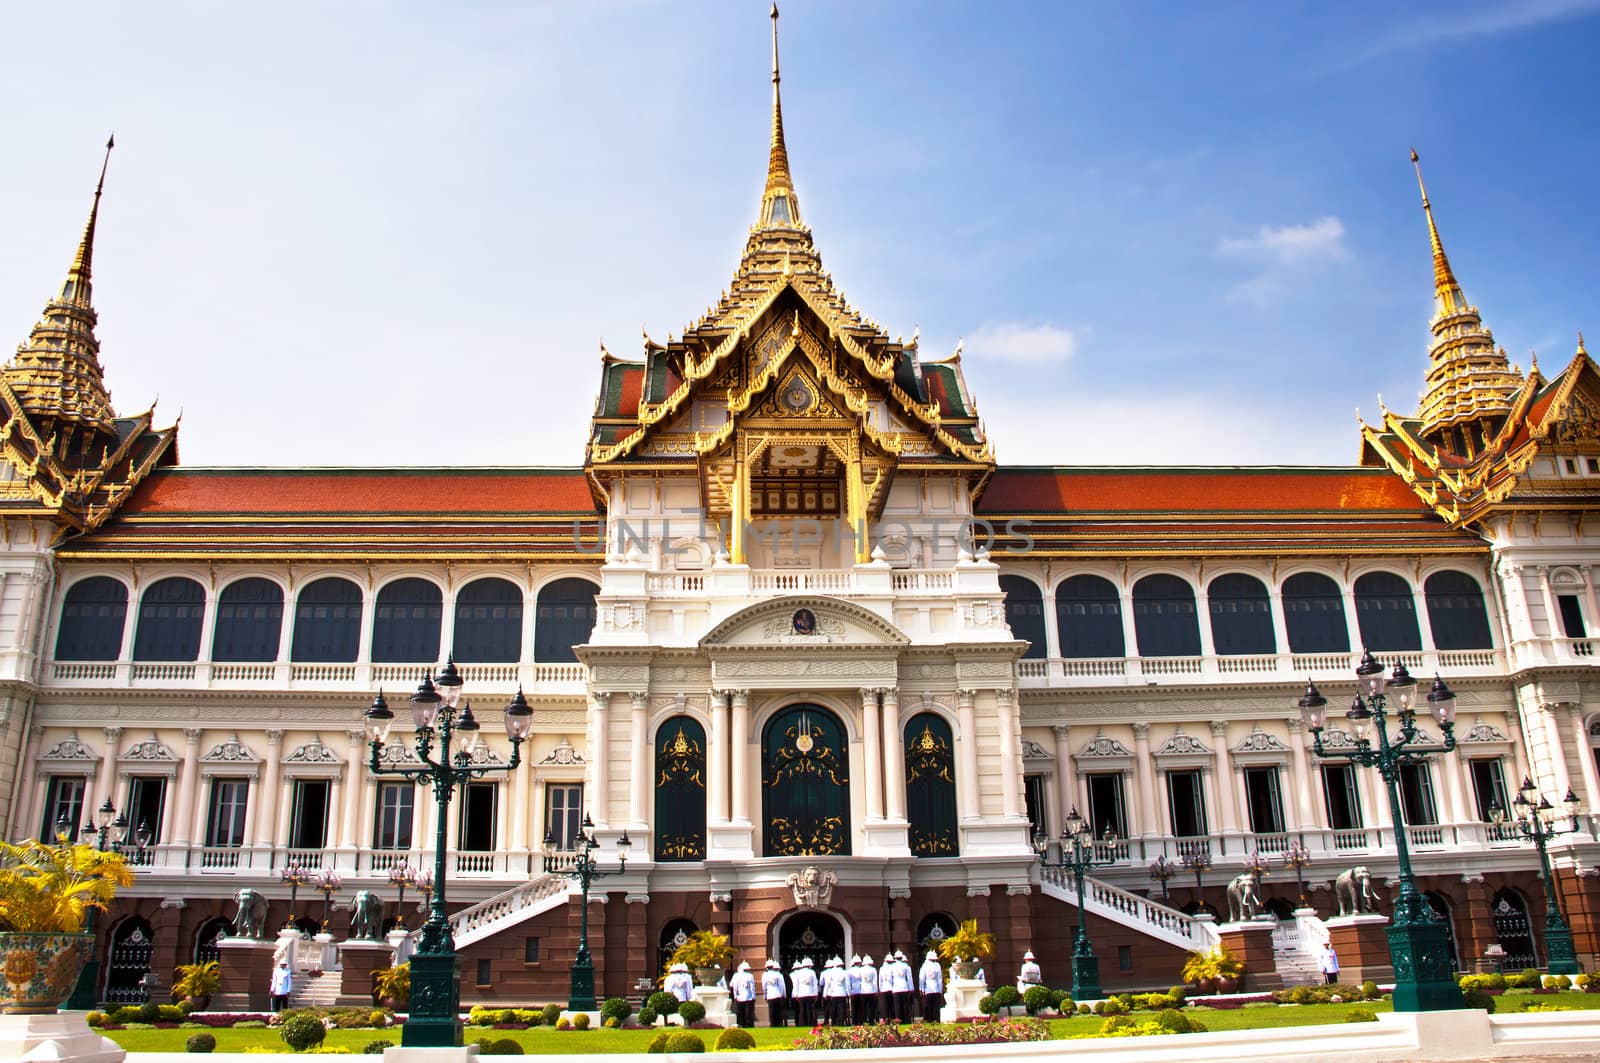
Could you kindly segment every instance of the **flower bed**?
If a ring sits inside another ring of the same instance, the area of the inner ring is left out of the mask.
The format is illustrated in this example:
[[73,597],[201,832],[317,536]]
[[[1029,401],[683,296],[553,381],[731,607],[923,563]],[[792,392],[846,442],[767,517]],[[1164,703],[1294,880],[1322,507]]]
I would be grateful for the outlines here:
[[1033,1019],[1012,1018],[995,1021],[949,1024],[901,1026],[884,1025],[823,1028],[796,1039],[794,1047],[801,1050],[819,1050],[879,1048],[1041,1041],[1051,1039],[1048,1023]]

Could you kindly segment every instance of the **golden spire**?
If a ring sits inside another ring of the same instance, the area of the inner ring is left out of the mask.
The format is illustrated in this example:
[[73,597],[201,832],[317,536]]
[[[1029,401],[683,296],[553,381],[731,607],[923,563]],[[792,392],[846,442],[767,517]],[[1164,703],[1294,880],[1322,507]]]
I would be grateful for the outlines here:
[[1416,171],[1423,207],[1427,221],[1432,251],[1436,290],[1436,297],[1439,301],[1441,310],[1446,308],[1447,292],[1459,292],[1459,286],[1453,274],[1442,244],[1431,210],[1431,206],[1420,169],[1419,155],[1413,148],[1410,152],[1410,158]]
[[796,227],[801,223],[791,177],[784,136],[781,105],[778,39],[778,8],[774,2],[770,11],[772,22],[772,75],[773,97],[771,140],[769,156],[769,169],[764,190],[760,222],[761,227],[779,226]]
[[101,170],[94,194],[90,213],[81,239],[62,291],[63,298],[73,300],[84,306],[90,305],[93,248],[99,207],[109,162],[109,156],[114,146],[114,134],[107,141]]
[[1585,345],[1583,335],[1580,329],[1577,334],[1577,338],[1578,342],[1577,347],[1576,354],[1588,356]]

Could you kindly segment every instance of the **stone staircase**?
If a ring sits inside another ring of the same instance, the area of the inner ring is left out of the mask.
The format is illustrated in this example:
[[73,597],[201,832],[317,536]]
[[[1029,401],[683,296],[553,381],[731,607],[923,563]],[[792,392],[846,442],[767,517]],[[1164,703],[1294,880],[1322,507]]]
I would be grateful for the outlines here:
[[[565,875],[544,873],[529,880],[455,913],[448,919],[456,948],[460,949],[499,933],[531,918],[565,904],[572,889],[572,883]],[[420,927],[409,935],[405,955],[413,951],[422,932]]]
[[295,987],[289,998],[289,1007],[333,1007],[342,992],[342,975],[339,970],[327,971],[304,970],[297,974]]
[[[1087,913],[1130,928],[1157,940],[1188,951],[1204,951],[1219,941],[1215,922],[1195,918],[1159,903],[1091,877],[1085,877],[1085,906]],[[1077,907],[1077,891],[1075,877],[1058,868],[1040,868],[1042,893]]]
[[1315,915],[1306,915],[1291,921],[1280,921],[1273,930],[1273,946],[1276,969],[1285,986],[1311,985],[1322,984],[1324,980],[1316,951],[1327,938],[1327,932]]

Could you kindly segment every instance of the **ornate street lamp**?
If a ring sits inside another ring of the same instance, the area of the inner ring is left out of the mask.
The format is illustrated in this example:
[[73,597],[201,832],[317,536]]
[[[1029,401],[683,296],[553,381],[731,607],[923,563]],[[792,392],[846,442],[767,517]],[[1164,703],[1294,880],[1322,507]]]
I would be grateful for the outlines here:
[[434,888],[434,880],[432,871],[424,868],[415,871],[411,879],[411,883],[422,895],[422,899],[418,902],[417,911],[422,912],[427,910]]
[[[1413,700],[1417,685],[1403,664],[1397,664],[1386,682],[1381,664],[1365,650],[1357,668],[1358,692],[1345,716],[1353,733],[1349,742],[1330,749],[1323,742],[1326,701],[1311,682],[1297,703],[1313,736],[1317,756],[1377,768],[1387,788],[1399,865],[1400,887],[1387,937],[1396,980],[1393,1001],[1395,1011],[1447,1010],[1464,1007],[1460,990],[1452,975],[1448,929],[1417,888],[1410,861],[1408,841],[1398,783],[1402,766],[1426,761],[1431,751],[1418,746],[1421,735],[1417,728]],[[1454,728],[1455,698],[1445,683],[1436,676],[1425,701],[1443,732],[1442,754],[1456,749]],[[1399,730],[1391,735],[1389,728],[1389,698],[1396,700]],[[1376,745],[1368,736],[1369,727],[1376,735]]]
[[1206,845],[1197,845],[1181,855],[1181,865],[1195,876],[1195,901],[1197,914],[1210,912],[1202,897],[1202,874],[1212,866],[1212,858]]
[[1179,871],[1179,866],[1161,854],[1149,865],[1149,875],[1152,880],[1159,882],[1162,892],[1162,903],[1170,907],[1170,899],[1168,889],[1168,883]]
[[323,895],[323,907],[321,925],[321,931],[325,934],[329,932],[329,923],[331,900],[331,896],[342,889],[342,878],[333,869],[328,869],[314,879],[313,885]]
[[406,862],[390,867],[388,874],[391,884],[396,886],[398,890],[397,904],[396,929],[404,929],[404,894],[407,887],[412,884],[414,877],[418,872]]
[[280,873],[283,883],[289,886],[291,895],[288,915],[285,926],[292,926],[295,921],[294,910],[296,905],[297,893],[300,886],[313,883],[316,878],[316,874],[297,863],[292,863],[282,868]]
[[1116,835],[1109,831],[1101,840],[1107,843],[1107,856],[1103,859],[1095,859],[1093,830],[1074,807],[1069,813],[1064,824],[1056,859],[1053,863],[1049,860],[1047,836],[1041,831],[1034,835],[1033,843],[1043,869],[1072,874],[1076,879],[1078,922],[1072,956],[1072,997],[1078,1000],[1098,999],[1102,996],[1097,959],[1087,932],[1085,904],[1085,878],[1089,870],[1115,863]]
[[410,702],[415,727],[414,750],[421,765],[382,764],[381,752],[395,717],[380,692],[363,717],[370,750],[369,771],[375,775],[401,775],[434,790],[437,823],[430,913],[411,958],[412,984],[409,1019],[402,1028],[403,1047],[448,1047],[460,1045],[459,992],[454,944],[446,912],[446,857],[449,802],[456,788],[492,772],[510,772],[521,764],[520,747],[531,731],[533,714],[520,689],[504,711],[504,726],[513,748],[507,765],[474,764],[466,749],[451,752],[451,739],[457,731],[470,736],[480,728],[469,704],[462,703],[459,715],[456,710],[464,682],[451,659],[440,672],[437,682],[426,674]]
[[[1545,925],[1546,952],[1550,974],[1579,974],[1572,932],[1561,910],[1555,888],[1547,850],[1550,838],[1582,830],[1579,821],[1580,801],[1570,789],[1562,801],[1569,819],[1567,827],[1555,827],[1554,807],[1539,793],[1530,778],[1525,777],[1516,798],[1512,801],[1514,826],[1523,839],[1534,842],[1539,856],[1541,878],[1547,902]],[[1495,801],[1489,808],[1491,820],[1499,825],[1507,820],[1506,812]]]
[[568,1010],[575,1012],[595,1010],[594,973],[587,938],[589,888],[593,880],[623,873],[632,846],[626,830],[616,842],[617,866],[615,870],[601,870],[594,855],[600,847],[593,834],[593,822],[586,814],[576,844],[576,857],[569,860],[564,858],[553,833],[547,833],[543,846],[543,865],[546,873],[562,874],[578,882],[582,896],[579,945],[570,976]]
[[1294,839],[1282,856],[1284,865],[1295,870],[1298,893],[1298,907],[1303,909],[1310,907],[1306,892],[1303,874],[1305,868],[1311,865],[1312,861],[1311,853],[1299,839]]
[[[97,850],[122,852],[128,835],[128,821],[125,815],[117,812],[108,797],[96,812],[92,821],[83,824],[78,838],[83,845],[94,839]],[[90,957],[81,971],[70,998],[63,1006],[70,1010],[87,1010],[95,1007],[98,981],[98,949],[92,949]],[[56,834],[61,844],[69,844],[77,832],[76,825],[64,815],[56,822]],[[88,906],[85,911],[83,932],[88,934],[93,932],[96,909]],[[148,844],[148,837],[143,837],[137,844],[141,853]]]

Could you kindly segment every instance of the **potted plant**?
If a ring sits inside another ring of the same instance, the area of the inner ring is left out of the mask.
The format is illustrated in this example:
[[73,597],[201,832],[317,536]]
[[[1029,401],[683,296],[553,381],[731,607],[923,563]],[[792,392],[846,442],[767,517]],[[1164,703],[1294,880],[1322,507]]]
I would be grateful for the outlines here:
[[668,964],[683,963],[693,970],[698,986],[715,986],[722,977],[724,966],[736,953],[727,937],[713,930],[700,930],[689,936],[673,952]]
[[1246,968],[1225,946],[1219,943],[1215,948],[1217,969],[1218,991],[1222,993],[1231,993],[1239,991],[1242,987]]
[[940,958],[950,961],[953,975],[958,978],[971,979],[976,976],[981,960],[993,956],[993,934],[979,931],[976,919],[960,922],[956,932],[942,939],[937,947]]
[[219,961],[207,961],[191,964],[181,965],[175,969],[175,978],[171,993],[173,999],[187,1001],[193,1010],[203,1010],[208,1006],[211,997],[218,989],[220,984]]
[[408,1005],[411,985],[411,975],[409,962],[373,970],[374,995],[381,1006],[390,1010],[400,1010]]
[[1223,944],[1219,943],[1206,951],[1190,953],[1181,973],[1185,983],[1196,986],[1205,992],[1236,992],[1241,985],[1244,973],[1244,966]]
[[85,916],[92,909],[105,910],[119,887],[132,885],[132,876],[120,854],[73,843],[50,844],[31,839],[19,844],[0,842],[0,976],[0,1011],[13,1014],[54,1013],[72,992],[93,948],[94,934],[84,932]]
[[1210,950],[1190,952],[1182,970],[1182,976],[1184,983],[1195,987],[1203,992],[1216,993],[1218,976],[1216,963]]

